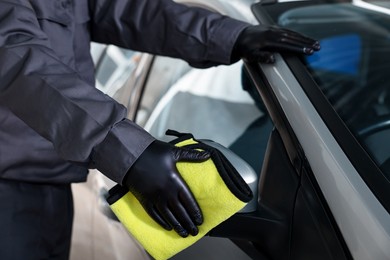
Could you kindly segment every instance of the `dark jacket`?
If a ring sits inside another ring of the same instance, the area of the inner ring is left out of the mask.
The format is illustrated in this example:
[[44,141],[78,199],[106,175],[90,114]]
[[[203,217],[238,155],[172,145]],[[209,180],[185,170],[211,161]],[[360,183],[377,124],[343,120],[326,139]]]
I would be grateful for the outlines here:
[[200,9],[191,9],[168,0],[0,0],[0,178],[47,183],[66,183],[84,181],[89,168],[96,168],[114,181],[121,183],[126,172],[154,138],[134,123],[125,119],[127,109],[94,87],[94,68],[90,54],[90,41],[111,44],[135,50],[181,58],[198,67],[207,67],[220,64],[229,64],[231,51],[237,36],[248,24]]

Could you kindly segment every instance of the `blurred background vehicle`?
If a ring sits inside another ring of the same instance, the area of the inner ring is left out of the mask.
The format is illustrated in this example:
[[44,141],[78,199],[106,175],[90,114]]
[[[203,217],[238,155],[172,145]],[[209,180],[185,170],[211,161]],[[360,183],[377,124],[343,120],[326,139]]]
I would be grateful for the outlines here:
[[[310,1],[182,0],[186,4],[204,7],[252,23],[275,24],[295,30],[321,41],[322,50],[311,56],[276,55],[276,63],[272,65],[236,63],[230,66],[220,66],[202,70],[193,68],[181,60],[120,49],[114,46],[92,45],[92,53],[95,59],[98,87],[128,108],[128,117],[143,127],[158,139],[170,140],[164,134],[167,129],[193,133],[196,137],[215,140],[234,151],[257,172],[259,182],[254,191],[257,195],[257,209],[251,212],[241,212],[224,222],[198,243],[174,257],[173,259],[358,259],[390,259],[390,144],[390,101],[389,96],[390,78],[390,1],[336,1],[314,0]],[[137,259],[145,259],[145,253],[114,218],[104,201],[104,193],[114,184],[98,172],[92,172],[87,183],[74,185],[76,210],[72,259],[81,259],[77,252],[86,251],[84,259],[99,259],[107,252],[107,259],[128,259],[130,253],[135,251]],[[132,248],[125,248],[132,242]]]

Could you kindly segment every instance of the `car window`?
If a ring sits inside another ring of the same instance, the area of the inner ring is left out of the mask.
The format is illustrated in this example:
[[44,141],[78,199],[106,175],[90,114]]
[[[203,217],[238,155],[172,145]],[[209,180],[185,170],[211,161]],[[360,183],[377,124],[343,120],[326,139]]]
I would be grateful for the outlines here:
[[131,74],[135,69],[138,63],[140,53],[110,45],[92,44],[91,53],[94,60],[96,71],[96,87],[103,92],[116,99],[121,103],[124,103],[123,100],[127,100],[129,97],[123,97],[123,91],[126,86],[125,84]]
[[[186,133],[192,133],[197,139],[211,139],[231,149],[252,165],[255,170],[259,171],[260,169],[267,140],[272,127],[269,119],[262,109],[259,98],[249,91],[253,87],[244,82],[249,82],[243,73],[243,66],[241,62],[228,66],[220,66],[207,69],[199,69],[191,68],[186,62],[165,57],[156,57],[151,69],[136,118],[136,123],[142,126],[155,137],[162,140],[169,140],[173,138],[165,135],[166,129],[171,129]],[[248,86],[243,87],[243,83]]]
[[289,9],[274,17],[275,22],[280,25],[300,32],[320,40],[321,44],[321,50],[312,56],[302,57],[304,64],[335,110],[368,153],[386,175],[390,179],[390,92],[390,12],[377,12],[349,4],[327,4],[302,7]]

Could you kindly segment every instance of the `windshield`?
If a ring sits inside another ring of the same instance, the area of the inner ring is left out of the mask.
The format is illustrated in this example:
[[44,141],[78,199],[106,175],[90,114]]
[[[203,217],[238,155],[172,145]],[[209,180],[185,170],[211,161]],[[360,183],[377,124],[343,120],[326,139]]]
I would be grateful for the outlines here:
[[281,26],[292,29],[319,40],[321,44],[321,50],[311,56],[301,58],[314,79],[344,122],[381,169],[390,179],[390,97],[389,93],[390,87],[390,10],[382,7],[389,6],[389,2],[375,1],[376,7],[381,6],[379,12],[351,4],[326,4],[288,8],[273,17],[276,23]]

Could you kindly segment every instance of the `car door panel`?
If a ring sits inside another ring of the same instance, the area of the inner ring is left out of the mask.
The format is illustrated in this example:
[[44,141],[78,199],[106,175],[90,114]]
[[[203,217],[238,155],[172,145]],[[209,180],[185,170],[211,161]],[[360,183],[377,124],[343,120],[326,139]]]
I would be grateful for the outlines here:
[[292,224],[291,249],[290,260],[313,259],[323,260],[338,259],[352,259],[340,232],[322,195],[319,191],[319,188],[315,181],[308,164],[306,163],[303,168],[300,181],[300,185],[295,202],[294,213]]
[[290,232],[293,209],[296,193],[298,189],[298,176],[295,172],[294,168],[291,164],[284,147],[283,143],[277,130],[273,130],[270,136],[259,183],[258,196],[259,204],[256,212],[243,214],[237,214],[220,225],[210,232],[210,236],[217,236],[230,238],[235,240],[240,239],[251,241],[256,248],[271,259],[288,259],[289,236]]
[[[257,219],[251,221],[250,226],[256,230],[257,236],[252,234],[246,238],[252,241],[256,248],[271,259],[350,259],[350,255],[344,241],[312,172],[303,150],[278,100],[273,92],[272,87],[260,66],[253,64],[246,64],[250,75],[261,96],[275,127],[271,134],[263,164],[259,185],[259,208],[257,212]],[[248,219],[242,219],[240,223],[234,224],[242,227],[247,225]]]

